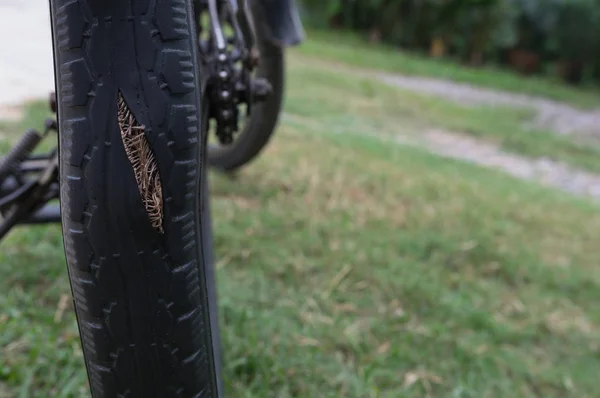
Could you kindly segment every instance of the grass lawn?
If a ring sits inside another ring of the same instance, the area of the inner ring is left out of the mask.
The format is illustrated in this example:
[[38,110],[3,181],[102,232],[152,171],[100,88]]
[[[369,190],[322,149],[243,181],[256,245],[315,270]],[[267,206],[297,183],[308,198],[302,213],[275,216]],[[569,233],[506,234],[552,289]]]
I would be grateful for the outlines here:
[[[572,136],[563,136],[547,131],[526,129],[525,125],[533,118],[531,111],[497,106],[466,107],[453,102],[389,86],[361,73],[351,66],[305,55],[304,50],[299,49],[290,54],[290,86],[286,111],[312,128],[321,123],[322,128],[344,133],[351,126],[362,133],[391,136],[399,135],[414,136],[427,129],[436,128],[467,134],[496,144],[507,151],[533,157],[545,157],[566,163],[576,167],[600,173],[600,146],[597,141],[579,139]],[[316,45],[330,46],[318,41]]]
[[[448,103],[389,89],[339,68],[328,68],[299,51],[291,56],[289,90],[283,126],[265,155],[233,179],[211,175],[227,397],[493,397],[597,397],[600,368],[600,255],[600,208],[595,204],[509,178],[497,172],[433,156],[413,148],[391,145],[377,138],[377,134],[414,133],[429,126],[468,127],[507,146],[502,122],[510,126],[525,116],[509,111],[466,110]],[[85,371],[70,299],[59,226],[18,228],[1,244],[0,263],[0,397],[58,397],[87,396]],[[548,146],[553,155],[570,153],[562,143]],[[538,134],[538,143],[551,142],[550,134]],[[39,118],[42,109],[29,112],[29,118]]]
[[392,47],[368,43],[361,36],[340,32],[309,30],[307,36],[308,40],[301,46],[300,50],[303,54],[325,59],[334,60],[364,68],[372,68],[397,73],[445,79],[497,89],[539,96],[565,102],[577,107],[587,108],[600,106],[600,90],[596,87],[571,87],[549,77],[542,77],[524,78],[515,73],[495,67],[475,68],[467,68],[452,60],[436,60],[428,57],[402,52]]

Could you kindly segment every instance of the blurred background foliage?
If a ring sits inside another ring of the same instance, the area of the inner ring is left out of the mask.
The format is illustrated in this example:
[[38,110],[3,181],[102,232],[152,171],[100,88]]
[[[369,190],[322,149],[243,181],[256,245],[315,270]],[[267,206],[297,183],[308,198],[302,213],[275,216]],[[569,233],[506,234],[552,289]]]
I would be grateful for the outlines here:
[[593,81],[600,84],[600,0],[326,0],[302,0],[305,20],[315,27],[352,30],[362,33],[372,41],[385,43],[407,50],[423,53],[433,57],[450,57],[475,67],[487,64],[503,65],[526,75],[541,74],[552,74],[572,84]]

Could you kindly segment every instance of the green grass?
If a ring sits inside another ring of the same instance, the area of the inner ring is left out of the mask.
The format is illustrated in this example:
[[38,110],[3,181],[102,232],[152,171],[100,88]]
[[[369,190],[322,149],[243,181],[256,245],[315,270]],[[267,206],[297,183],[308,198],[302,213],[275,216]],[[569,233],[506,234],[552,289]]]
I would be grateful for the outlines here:
[[[500,173],[430,155],[417,149],[393,145],[378,139],[377,134],[414,133],[430,126],[470,127],[484,138],[503,140],[499,124],[516,122],[527,116],[508,111],[469,110],[384,87],[339,68],[333,70],[298,53],[291,58],[286,115],[274,141],[260,159],[233,179],[211,175],[227,397],[492,397],[597,397],[597,376],[600,371],[600,250],[600,206],[510,178]],[[86,378],[69,291],[59,226],[16,228],[2,245],[0,257],[0,397],[86,397]],[[540,143],[551,136],[540,132]]]
[[423,56],[402,52],[392,47],[367,43],[362,37],[344,32],[338,32],[310,30],[307,35],[307,41],[298,49],[301,53],[322,59],[334,60],[359,67],[383,70],[389,72],[438,78],[473,84],[490,88],[528,94],[566,102],[576,107],[587,108],[600,106],[600,89],[593,87],[572,87],[549,77],[522,77],[513,72],[492,67],[478,68],[467,68],[452,60],[437,60]]
[[456,103],[388,86],[357,71],[350,67],[308,57],[301,51],[295,51],[290,56],[291,72],[289,77],[292,87],[288,92],[292,96],[286,109],[303,120],[308,125],[313,126],[318,119],[335,131],[344,131],[351,126],[360,126],[360,132],[378,135],[398,135],[418,137],[421,132],[434,128],[465,134],[494,143],[507,151],[533,157],[544,157],[563,162],[576,167],[600,173],[600,145],[596,142],[570,136],[557,135],[550,131],[532,130],[525,127],[534,115],[528,110],[492,106],[466,107]]
[[[5,153],[11,148],[20,135],[28,129],[32,128],[42,133],[44,129],[46,119],[53,117],[48,104],[46,101],[33,101],[23,107],[23,117],[19,120],[12,120],[8,121],[0,120],[0,152]],[[46,138],[36,150],[36,152],[46,151],[50,149],[55,145],[55,141]]]

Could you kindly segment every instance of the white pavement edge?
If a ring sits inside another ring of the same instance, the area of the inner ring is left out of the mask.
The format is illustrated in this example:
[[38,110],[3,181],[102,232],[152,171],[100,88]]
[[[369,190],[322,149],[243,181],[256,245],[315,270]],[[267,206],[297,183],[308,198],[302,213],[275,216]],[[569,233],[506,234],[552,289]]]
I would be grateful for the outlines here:
[[48,0],[0,0],[0,111],[13,109],[24,102],[36,99],[47,98],[48,94],[54,91],[54,76],[51,31]]

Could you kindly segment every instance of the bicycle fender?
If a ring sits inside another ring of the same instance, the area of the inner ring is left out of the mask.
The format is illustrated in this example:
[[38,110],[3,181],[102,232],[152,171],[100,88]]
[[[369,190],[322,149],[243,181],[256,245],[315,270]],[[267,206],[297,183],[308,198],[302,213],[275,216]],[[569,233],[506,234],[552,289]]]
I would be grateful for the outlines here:
[[301,22],[297,5],[295,0],[254,0],[259,8],[264,17],[259,20],[266,25],[267,39],[277,46],[285,47],[299,45],[304,39],[305,33]]

